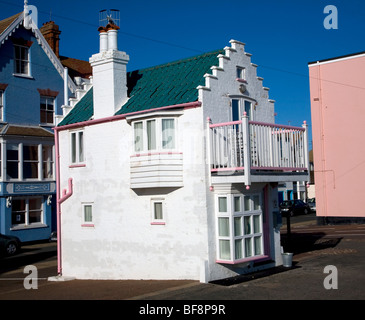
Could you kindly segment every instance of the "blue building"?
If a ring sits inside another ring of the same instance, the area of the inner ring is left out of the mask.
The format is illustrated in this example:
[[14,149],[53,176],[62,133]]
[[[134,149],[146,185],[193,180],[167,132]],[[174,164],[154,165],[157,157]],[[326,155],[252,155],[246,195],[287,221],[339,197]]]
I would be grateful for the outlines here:
[[67,73],[59,58],[58,52],[56,53],[37,26],[36,7],[27,5],[26,0],[24,11],[13,16],[0,21],[0,233],[17,236],[23,242],[47,239],[56,228],[56,206],[55,153],[53,128],[57,121],[57,116],[62,114],[62,105],[67,104],[67,98],[75,92],[76,86]]

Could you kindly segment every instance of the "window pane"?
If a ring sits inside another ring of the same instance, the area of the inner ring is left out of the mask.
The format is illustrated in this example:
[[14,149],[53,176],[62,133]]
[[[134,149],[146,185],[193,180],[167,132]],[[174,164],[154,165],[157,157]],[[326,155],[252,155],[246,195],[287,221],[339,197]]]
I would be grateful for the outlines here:
[[53,151],[52,146],[42,146],[42,150],[43,168],[43,178],[45,179],[54,177],[53,176]]
[[155,150],[156,148],[156,121],[154,120],[149,120],[151,121],[147,121],[147,128],[148,146],[148,150]]
[[76,161],[76,133],[72,133],[71,136],[71,159],[72,163],[75,163]]
[[30,199],[29,200],[29,223],[38,223],[42,222],[42,199],[40,198],[32,198]]
[[163,149],[174,149],[175,147],[175,126],[174,119],[162,119],[162,145]]
[[253,195],[254,210],[260,210],[260,199],[259,195],[255,195],[254,197]]
[[227,198],[225,197],[219,197],[218,200],[219,212],[227,212]]
[[37,179],[38,177],[38,163],[30,162],[24,162],[23,165],[23,178],[26,179]]
[[242,230],[242,217],[235,217],[234,220],[234,235],[237,236],[241,236],[243,235]]
[[7,150],[6,155],[7,153],[7,178],[18,179],[19,177],[19,154],[18,150],[19,148],[18,144],[7,144],[6,146]]
[[254,243],[255,255],[261,255],[262,253],[262,248],[261,241],[262,237],[260,236],[258,237],[254,237]]
[[219,247],[220,259],[229,260],[231,259],[230,248],[230,241],[228,240],[219,240]]
[[34,145],[24,145],[23,148],[23,159],[29,161],[38,161],[38,146]]
[[254,229],[254,233],[260,233],[261,231],[261,216],[259,215],[254,215],[253,218]]
[[234,211],[236,212],[240,212],[241,210],[241,197],[234,197]]
[[154,219],[159,220],[163,219],[162,204],[161,202],[155,202],[154,205]]
[[243,243],[242,239],[238,239],[236,240],[235,241],[235,259],[239,259],[243,258],[243,252],[242,243]]
[[135,151],[138,152],[143,150],[143,123],[141,122],[139,122],[134,124],[134,141]]
[[84,147],[83,136],[83,132],[79,132],[78,134],[79,142],[78,140],[79,144],[79,162],[83,162],[84,160]]
[[240,120],[240,117],[243,116],[239,114],[239,100],[235,99],[233,99],[232,102],[232,121],[236,121]]
[[25,224],[25,200],[23,199],[21,200],[17,199],[13,199],[12,202],[12,225],[23,224]]
[[84,208],[84,222],[92,222],[92,206],[90,205],[85,205]]
[[245,216],[244,219],[244,231],[245,235],[251,234],[252,233],[251,222],[251,216]]
[[244,104],[245,107],[245,111],[249,119],[252,120],[251,115],[251,102],[247,101],[245,101]]
[[246,211],[250,211],[250,198],[249,196],[245,196],[244,199],[244,210]]
[[230,235],[229,224],[229,218],[227,217],[228,218],[219,217],[218,220],[218,232],[219,236],[228,236]]
[[252,238],[245,238],[245,254],[246,252],[245,256],[248,257],[252,256]]

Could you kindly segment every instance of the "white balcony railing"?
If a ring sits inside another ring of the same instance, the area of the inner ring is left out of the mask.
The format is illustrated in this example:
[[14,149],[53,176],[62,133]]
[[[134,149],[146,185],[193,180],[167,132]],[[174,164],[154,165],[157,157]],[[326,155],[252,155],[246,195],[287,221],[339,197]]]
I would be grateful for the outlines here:
[[228,171],[238,172],[242,171],[245,177],[245,183],[249,185],[250,181],[251,170],[288,171],[296,172],[301,171],[305,171],[309,168],[308,155],[308,143],[307,124],[304,122],[302,127],[297,127],[252,121],[248,121],[248,116],[244,115],[242,120],[224,123],[211,124],[209,119],[209,145],[210,149],[209,154],[210,158],[211,172]]

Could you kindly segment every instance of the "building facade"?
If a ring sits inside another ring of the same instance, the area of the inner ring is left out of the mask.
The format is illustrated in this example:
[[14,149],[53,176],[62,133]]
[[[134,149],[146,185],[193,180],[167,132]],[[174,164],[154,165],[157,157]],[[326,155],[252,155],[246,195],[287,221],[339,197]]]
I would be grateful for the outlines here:
[[128,55],[117,48],[117,26],[100,27],[100,52],[89,58],[93,69],[92,85],[79,101],[74,100],[55,130],[56,134],[58,213],[59,274],[64,277],[75,277],[81,279],[193,279],[206,282],[281,264],[280,218],[277,200],[277,186],[279,181],[308,181],[306,125],[300,128],[274,125],[274,101],[269,99],[268,90],[256,73],[257,66],[251,62],[251,55],[244,51],[244,44],[232,39],[229,47],[197,56],[146,69],[127,72]]
[[62,114],[61,107],[64,103],[64,92],[71,93],[77,89],[70,78],[66,89],[64,78],[68,78],[61,63],[57,58],[38,28],[36,20],[36,8],[32,6],[33,16],[29,15],[29,8],[26,3],[25,11],[0,21],[0,233],[17,236],[22,242],[47,239],[56,227],[56,190],[55,167],[55,154],[53,129],[57,115]]
[[355,199],[360,199],[362,195],[361,180],[365,177],[364,164],[364,151],[361,130],[365,112],[363,107],[364,103],[365,93],[362,88],[365,80],[364,70],[365,66],[365,52],[348,55],[309,63],[311,110],[312,116],[314,168],[317,215],[323,223],[349,222],[364,221],[365,210],[356,203]]

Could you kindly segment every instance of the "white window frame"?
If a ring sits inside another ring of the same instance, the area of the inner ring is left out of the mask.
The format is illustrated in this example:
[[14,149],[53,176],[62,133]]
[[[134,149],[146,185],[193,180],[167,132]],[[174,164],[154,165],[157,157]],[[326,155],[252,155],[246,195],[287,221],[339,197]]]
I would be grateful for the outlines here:
[[[163,198],[152,198],[151,201],[151,225],[165,225],[166,223],[166,218],[165,199]],[[161,217],[156,217],[156,204],[161,204]]]
[[[84,130],[76,130],[74,131],[70,131],[70,161],[71,165],[77,165],[84,164],[85,162],[85,137]],[[75,137],[75,140],[73,140],[73,137]],[[82,137],[82,139],[79,138]]]
[[[44,200],[42,196],[36,196],[32,197],[15,197],[11,200],[12,204],[12,209],[15,201],[24,200],[25,202],[25,208],[24,212],[25,216],[25,219],[24,223],[14,224],[12,223],[11,231],[12,230],[25,228],[30,226],[35,227],[40,226],[44,226],[44,217],[45,213],[44,206]],[[40,207],[41,213],[41,221],[39,222],[30,223],[30,216],[29,201],[32,199],[40,199],[41,201],[41,209]],[[13,209],[12,210],[11,215],[11,219],[13,219]]]
[[[85,227],[94,227],[94,207],[92,202],[84,202],[86,203],[82,203],[82,226]],[[86,219],[86,208],[91,208],[91,219]]]
[[[217,263],[222,263],[235,264],[258,259],[265,257],[264,250],[263,218],[262,197],[260,193],[254,193],[250,194],[218,194],[216,197],[216,218],[217,224],[216,228],[217,242]],[[221,212],[219,202],[221,198],[226,199],[226,210]],[[248,200],[249,208],[245,207],[245,199]],[[255,208],[255,203],[260,205]],[[237,206],[235,200],[238,199]],[[250,225],[244,223],[248,221]],[[254,199],[259,200],[255,202]]]
[[[14,75],[25,76],[30,76],[30,47],[17,44],[14,44]],[[20,55],[19,57],[19,53],[18,49],[21,50],[25,50],[25,57],[23,60]],[[26,72],[22,72],[23,64],[23,62],[26,70],[23,70]],[[19,71],[18,69],[18,63],[20,63],[21,67]]]
[[[54,125],[54,121],[55,111],[56,106],[55,105],[56,101],[55,97],[45,96],[40,96],[40,123],[43,125]],[[48,119],[47,114],[49,113],[52,112],[52,122],[48,122],[47,119]],[[45,106],[46,104],[46,109],[42,109],[42,99],[44,99],[46,101]],[[42,113],[43,111],[46,115],[46,120],[44,123],[42,120]],[[48,110],[48,106],[51,106],[51,104],[53,109],[51,110],[52,111]],[[53,103],[48,103],[48,101],[50,101]]]
[[[133,149],[134,153],[155,152],[164,152],[168,151],[177,150],[177,122],[178,122],[176,117],[158,117],[156,118],[140,119],[133,121],[133,134],[134,140]],[[169,148],[164,147],[163,142],[163,128],[162,128],[164,120],[174,120],[173,136],[174,134],[174,143],[173,147]],[[147,124],[154,122],[155,126],[154,139],[149,139],[149,135],[148,131],[149,125]],[[143,135],[136,135],[136,125],[139,125],[142,124],[142,129],[140,129]],[[142,140],[141,144],[142,144],[141,148],[136,149],[136,143]],[[152,146],[149,146],[149,141],[153,140]]]

